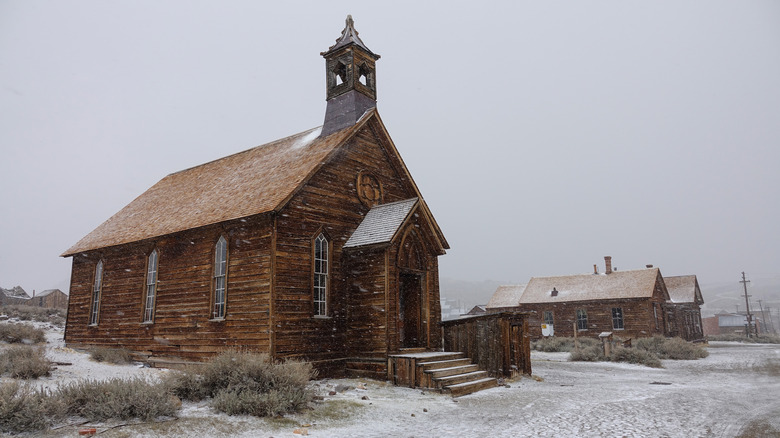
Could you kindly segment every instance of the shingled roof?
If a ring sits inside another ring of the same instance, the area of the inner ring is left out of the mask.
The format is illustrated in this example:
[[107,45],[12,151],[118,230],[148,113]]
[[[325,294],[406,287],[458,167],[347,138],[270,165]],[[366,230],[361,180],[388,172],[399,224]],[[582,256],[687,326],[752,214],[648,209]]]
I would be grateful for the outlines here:
[[[660,275],[659,268],[613,272],[609,274],[588,274],[553,277],[535,277],[530,280],[519,302],[520,304],[565,302],[614,299],[649,298],[653,295],[656,282]],[[551,293],[554,288],[557,292],[555,296]]]
[[527,284],[522,284],[520,285],[502,285],[498,287],[489,301],[486,307],[489,309],[498,308],[517,307],[524,292]]
[[416,198],[374,206],[366,215],[361,223],[345,244],[343,248],[352,248],[371,245],[376,245],[391,242],[401,227],[405,222],[417,204],[418,198]]
[[670,296],[670,300],[674,303],[692,303],[703,304],[703,299],[699,289],[696,275],[687,275],[681,276],[664,277],[664,281]]
[[[370,122],[375,130],[382,132],[386,137],[390,153],[397,156],[408,178],[419,197],[419,192],[390,139],[376,109],[370,109],[354,125],[321,138],[319,127],[198,166],[168,175],[63,253],[63,257],[97,249],[134,242],[222,222],[280,210],[289,200],[329,159],[336,150]],[[420,197],[422,212],[428,217],[443,248],[449,247],[433,217]]]

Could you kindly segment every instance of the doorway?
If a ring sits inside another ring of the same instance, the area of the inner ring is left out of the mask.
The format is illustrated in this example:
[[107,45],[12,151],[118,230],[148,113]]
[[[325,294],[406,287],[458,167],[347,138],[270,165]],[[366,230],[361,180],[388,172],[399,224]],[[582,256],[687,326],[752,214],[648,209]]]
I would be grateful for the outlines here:
[[406,272],[399,275],[399,328],[400,344],[401,348],[412,348],[425,346],[424,339],[424,334],[422,328],[422,315],[423,275],[414,273]]

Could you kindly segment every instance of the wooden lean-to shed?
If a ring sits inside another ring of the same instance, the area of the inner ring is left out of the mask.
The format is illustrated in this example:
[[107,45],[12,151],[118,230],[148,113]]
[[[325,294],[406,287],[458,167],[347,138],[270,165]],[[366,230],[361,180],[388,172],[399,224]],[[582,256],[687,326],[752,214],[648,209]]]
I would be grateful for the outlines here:
[[324,125],[205,164],[168,175],[62,254],[73,259],[70,299],[65,338],[67,345],[81,347],[96,345],[128,348],[161,365],[168,361],[203,360],[231,347],[266,352],[275,358],[310,359],[324,374],[352,373],[385,378],[389,355],[407,350],[430,351],[441,348],[438,259],[449,246],[377,112],[375,63],[380,57],[365,47],[349,18],[338,42],[322,54],[326,62],[327,105]]
[[678,336],[689,341],[700,341],[704,339],[701,314],[701,306],[704,302],[696,275],[687,275],[683,276],[668,276],[663,278],[671,299],[668,304],[669,312],[669,328],[671,336]]

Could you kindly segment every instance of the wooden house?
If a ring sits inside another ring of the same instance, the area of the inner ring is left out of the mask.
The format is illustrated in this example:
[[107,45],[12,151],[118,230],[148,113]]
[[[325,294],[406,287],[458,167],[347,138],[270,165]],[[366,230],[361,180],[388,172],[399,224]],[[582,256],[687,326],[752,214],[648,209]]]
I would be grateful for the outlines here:
[[350,17],[337,43],[325,51],[327,103],[324,125],[221,159],[168,175],[62,254],[72,258],[72,274],[65,340],[72,347],[99,345],[128,348],[161,365],[167,360],[202,360],[230,347],[270,353],[273,358],[299,358],[311,361],[325,374],[351,373],[385,378],[389,354],[441,349],[442,341],[440,323],[438,259],[449,246],[377,112],[375,63],[379,58],[359,38]]
[[27,304],[35,307],[67,309],[68,295],[63,292],[59,289],[49,289],[33,295],[30,299]]
[[10,289],[0,288],[0,305],[23,305],[27,304],[30,297],[24,289],[20,286],[16,286]]
[[529,312],[529,331],[531,339],[538,339],[545,336],[573,337],[575,333],[579,336],[598,337],[601,332],[611,332],[616,336],[624,339],[668,334],[666,308],[669,297],[663,278],[658,268],[624,271],[613,271],[610,257],[605,257],[607,272],[588,274],[551,277],[533,277],[525,287],[500,287],[488,306],[488,312],[511,311]]
[[670,336],[678,336],[689,341],[698,341],[704,339],[703,327],[700,306],[704,303],[701,291],[695,274],[684,276],[670,276],[664,277],[664,282],[667,288],[670,298],[667,308]]

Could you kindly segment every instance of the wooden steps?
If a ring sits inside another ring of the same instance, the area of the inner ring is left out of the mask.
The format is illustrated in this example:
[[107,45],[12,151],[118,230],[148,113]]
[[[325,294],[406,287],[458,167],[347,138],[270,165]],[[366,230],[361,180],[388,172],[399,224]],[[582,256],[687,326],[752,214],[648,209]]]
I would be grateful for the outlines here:
[[498,386],[497,380],[488,376],[487,372],[482,370],[462,353],[453,352],[423,353],[406,353],[390,356],[389,361],[390,376],[395,384],[435,390],[445,393],[450,393],[453,397],[457,397],[473,393],[480,390]]

